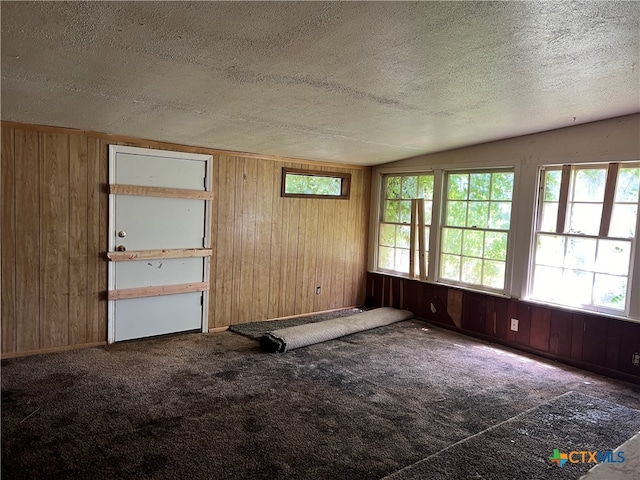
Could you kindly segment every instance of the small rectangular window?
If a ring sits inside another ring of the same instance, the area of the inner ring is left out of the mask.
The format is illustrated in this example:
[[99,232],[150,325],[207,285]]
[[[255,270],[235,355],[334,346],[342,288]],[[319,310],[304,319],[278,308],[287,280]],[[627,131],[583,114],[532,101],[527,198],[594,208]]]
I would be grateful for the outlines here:
[[351,174],[347,173],[329,172],[310,170],[283,168],[281,195],[283,197],[314,198],[322,198],[349,199]]

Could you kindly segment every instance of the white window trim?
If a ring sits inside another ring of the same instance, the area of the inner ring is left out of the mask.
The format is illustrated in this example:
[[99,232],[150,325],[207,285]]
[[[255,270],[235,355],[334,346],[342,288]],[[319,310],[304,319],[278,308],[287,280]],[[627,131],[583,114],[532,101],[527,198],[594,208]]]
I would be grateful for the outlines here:
[[[369,250],[369,271],[402,278],[411,278],[410,275],[378,268],[380,221],[383,205],[383,178],[387,175],[434,175],[434,194],[432,202],[432,216],[429,241],[427,283],[449,286],[500,297],[520,297],[520,291],[515,296],[513,281],[515,266],[514,260],[516,256],[515,250],[517,246],[516,239],[518,233],[516,212],[519,207],[519,189],[520,168],[519,164],[506,164],[499,162],[485,162],[481,163],[462,163],[454,166],[435,165],[431,168],[405,167],[382,167],[375,170],[371,194],[371,207],[370,237],[373,241]],[[495,170],[513,171],[514,177],[511,220],[507,250],[505,288],[501,291],[463,283],[452,282],[439,279],[439,275],[442,210],[445,204],[443,187],[445,174],[454,172],[489,171]],[[526,272],[526,268],[516,269]]]
[[[566,310],[639,322],[640,318],[640,255],[637,254],[640,231],[640,203],[636,225],[635,237],[631,241],[631,250],[629,276],[629,298],[624,311],[602,307],[579,306],[562,304],[534,297],[532,293],[536,250],[536,236],[538,232],[538,217],[540,213],[539,201],[542,194],[542,174],[543,170],[562,168],[562,163],[547,163],[537,166],[536,171],[537,177],[531,226],[529,259],[527,263],[526,288],[522,298],[529,302],[553,307]],[[621,167],[625,165],[640,165],[638,159],[633,160],[583,161],[574,161],[565,163],[581,169],[589,168],[591,166],[603,168],[610,163],[619,163]],[[616,239],[611,237],[595,235],[590,235],[585,238],[604,239]],[[562,236],[571,236],[566,233],[555,233]],[[554,232],[541,232],[552,234]]]

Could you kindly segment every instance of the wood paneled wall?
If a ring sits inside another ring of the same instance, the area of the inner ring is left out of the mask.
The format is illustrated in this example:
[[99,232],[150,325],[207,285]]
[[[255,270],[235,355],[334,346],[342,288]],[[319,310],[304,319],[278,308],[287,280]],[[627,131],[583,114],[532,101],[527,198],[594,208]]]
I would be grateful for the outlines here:
[[[106,343],[107,334],[106,316],[108,211],[108,144],[114,144],[212,154],[214,195],[211,222],[214,255],[211,260],[209,326],[213,329],[237,323],[262,320],[359,305],[364,302],[370,182],[370,168],[323,164],[170,144],[57,128],[40,127],[2,122],[1,177],[1,344],[3,357]],[[306,169],[347,172],[352,174],[351,196],[349,200],[280,198],[281,170],[283,166]],[[321,295],[315,295],[317,285],[321,287]]]
[[2,184],[2,279],[1,283],[2,353],[50,351],[61,347],[100,343],[106,341],[106,261],[107,196],[102,187],[107,183],[107,172],[103,154],[107,145],[97,138],[17,128],[2,128],[1,168]]
[[[390,306],[409,309],[415,316],[474,336],[547,357],[597,373],[640,384],[640,366],[632,364],[633,354],[640,351],[640,323],[593,315],[473,292],[396,277],[373,273],[367,275],[367,301],[374,306]],[[510,330],[510,318],[519,319],[519,328],[517,332]],[[431,310],[432,301],[436,311]]]
[[[220,327],[250,321],[262,320],[363,304],[366,269],[366,255],[370,174],[369,169],[349,169],[333,167],[320,167],[325,171],[351,172],[351,200],[283,198],[280,193],[282,167],[310,169],[312,165],[221,155],[214,160],[214,184],[218,186],[214,208],[214,222],[218,227],[212,236],[215,242],[211,281],[214,293],[210,307],[210,327]],[[316,296],[316,287],[320,287],[321,294]]]

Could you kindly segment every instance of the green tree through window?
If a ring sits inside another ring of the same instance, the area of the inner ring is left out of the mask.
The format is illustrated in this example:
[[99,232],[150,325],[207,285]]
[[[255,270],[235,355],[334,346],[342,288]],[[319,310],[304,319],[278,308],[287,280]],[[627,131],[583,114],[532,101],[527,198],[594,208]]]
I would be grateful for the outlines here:
[[[565,183],[565,192],[561,192],[562,166],[546,167],[541,173],[541,183],[542,191],[538,201],[538,212],[533,265],[533,279],[530,288],[530,297],[558,304],[597,310],[625,311],[628,301],[630,263],[634,249],[640,186],[640,167],[636,164],[623,164],[618,168],[607,166],[576,166],[566,169],[569,181]],[[607,177],[615,175],[615,189],[610,189],[607,196]],[[558,225],[558,216],[562,213],[566,215],[566,220]],[[566,204],[561,203],[560,198],[566,196]]]
[[428,245],[432,206],[434,180],[433,175],[390,175],[383,177],[383,201],[379,232],[378,251],[378,268],[395,272],[408,274],[410,269],[411,208],[411,199],[423,199],[425,206],[425,243]]
[[511,220],[511,215],[514,175],[513,171],[486,171],[482,172],[459,172],[446,174],[446,191],[441,242],[439,279],[501,291],[505,289],[508,239]]
[[303,170],[283,168],[282,189],[282,196],[289,197],[339,198],[348,200],[350,191],[350,181],[351,177],[349,173],[343,173]]

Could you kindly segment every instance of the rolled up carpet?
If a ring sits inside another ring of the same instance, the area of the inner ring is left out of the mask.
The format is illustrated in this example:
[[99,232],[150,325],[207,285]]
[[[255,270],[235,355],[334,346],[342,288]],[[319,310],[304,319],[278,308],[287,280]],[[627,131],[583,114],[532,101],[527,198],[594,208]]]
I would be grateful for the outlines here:
[[407,310],[403,310],[387,307],[383,307],[354,315],[329,320],[290,327],[265,333],[260,342],[261,348],[271,352],[284,352],[298,348],[334,339],[351,334],[413,318],[413,313]]

